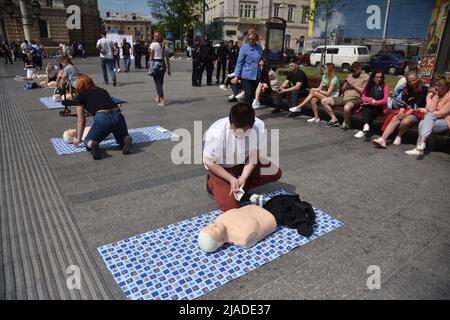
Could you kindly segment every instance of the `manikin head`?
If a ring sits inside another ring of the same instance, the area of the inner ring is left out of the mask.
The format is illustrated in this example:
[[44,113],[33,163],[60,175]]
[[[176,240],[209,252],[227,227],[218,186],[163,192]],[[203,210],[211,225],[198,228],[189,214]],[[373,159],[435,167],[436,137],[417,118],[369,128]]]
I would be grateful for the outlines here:
[[76,136],[77,133],[75,129],[67,129],[63,134],[63,141],[67,144],[71,144]]
[[202,228],[198,236],[198,242],[200,247],[202,251],[207,252],[213,252],[222,246],[225,241],[226,232],[225,228],[222,224],[218,223],[208,225],[207,227]]

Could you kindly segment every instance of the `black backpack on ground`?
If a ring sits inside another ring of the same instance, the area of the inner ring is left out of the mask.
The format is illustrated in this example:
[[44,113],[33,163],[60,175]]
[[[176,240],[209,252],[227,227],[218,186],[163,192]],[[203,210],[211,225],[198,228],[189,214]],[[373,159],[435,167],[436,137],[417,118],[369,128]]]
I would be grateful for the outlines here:
[[263,207],[274,215],[277,225],[282,225],[293,229],[297,229],[298,233],[303,236],[308,237],[314,233],[313,226],[315,222],[316,215],[312,206],[307,202],[300,200],[299,195],[279,195],[269,200]]

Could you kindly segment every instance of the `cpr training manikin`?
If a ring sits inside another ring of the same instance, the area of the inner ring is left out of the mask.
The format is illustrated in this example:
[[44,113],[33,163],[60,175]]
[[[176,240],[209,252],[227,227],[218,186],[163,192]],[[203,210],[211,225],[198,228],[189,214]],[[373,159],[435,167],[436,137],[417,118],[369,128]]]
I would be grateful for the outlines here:
[[249,248],[276,230],[278,225],[284,225],[290,228],[297,229],[299,234],[308,237],[313,233],[313,225],[315,221],[315,214],[314,210],[310,204],[300,200],[299,195],[283,195],[277,196],[264,203],[262,195],[253,195],[250,199],[252,204],[235,209],[228,210],[215,219],[214,223],[202,228],[198,236],[198,242],[202,251],[207,252],[213,252],[222,247],[226,242],[240,247]]

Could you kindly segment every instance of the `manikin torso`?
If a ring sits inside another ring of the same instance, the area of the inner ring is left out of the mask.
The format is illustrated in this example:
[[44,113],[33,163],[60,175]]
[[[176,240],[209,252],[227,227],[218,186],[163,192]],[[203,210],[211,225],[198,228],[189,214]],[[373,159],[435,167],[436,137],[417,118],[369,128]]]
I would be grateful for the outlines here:
[[248,205],[240,208],[229,210],[222,214],[216,219],[214,224],[208,226],[202,229],[202,231],[207,232],[211,237],[220,242],[227,243],[231,243],[238,246],[249,247],[261,240],[271,233],[275,231],[277,227],[277,223],[273,215],[268,211],[261,207],[254,205]]

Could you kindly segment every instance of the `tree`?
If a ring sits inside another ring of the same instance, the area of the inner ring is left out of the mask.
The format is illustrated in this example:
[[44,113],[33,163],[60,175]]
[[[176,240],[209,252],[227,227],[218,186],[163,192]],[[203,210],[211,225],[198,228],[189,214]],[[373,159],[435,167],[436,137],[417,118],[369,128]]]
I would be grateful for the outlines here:
[[[337,11],[337,7],[341,0],[315,0],[315,4],[314,9],[309,11],[305,13],[308,19],[315,22],[318,17],[322,14],[326,15],[325,16],[325,43],[323,52],[321,54],[321,65],[325,64],[325,57],[327,46],[328,34],[327,36],[328,30],[328,23],[333,14]],[[345,4],[340,7],[342,8]]]
[[199,9],[199,0],[148,0],[147,4],[151,8],[153,17],[157,20],[162,30],[166,31],[170,31],[174,33],[174,38],[182,39],[186,31],[193,29],[200,21],[201,16],[201,12]]

